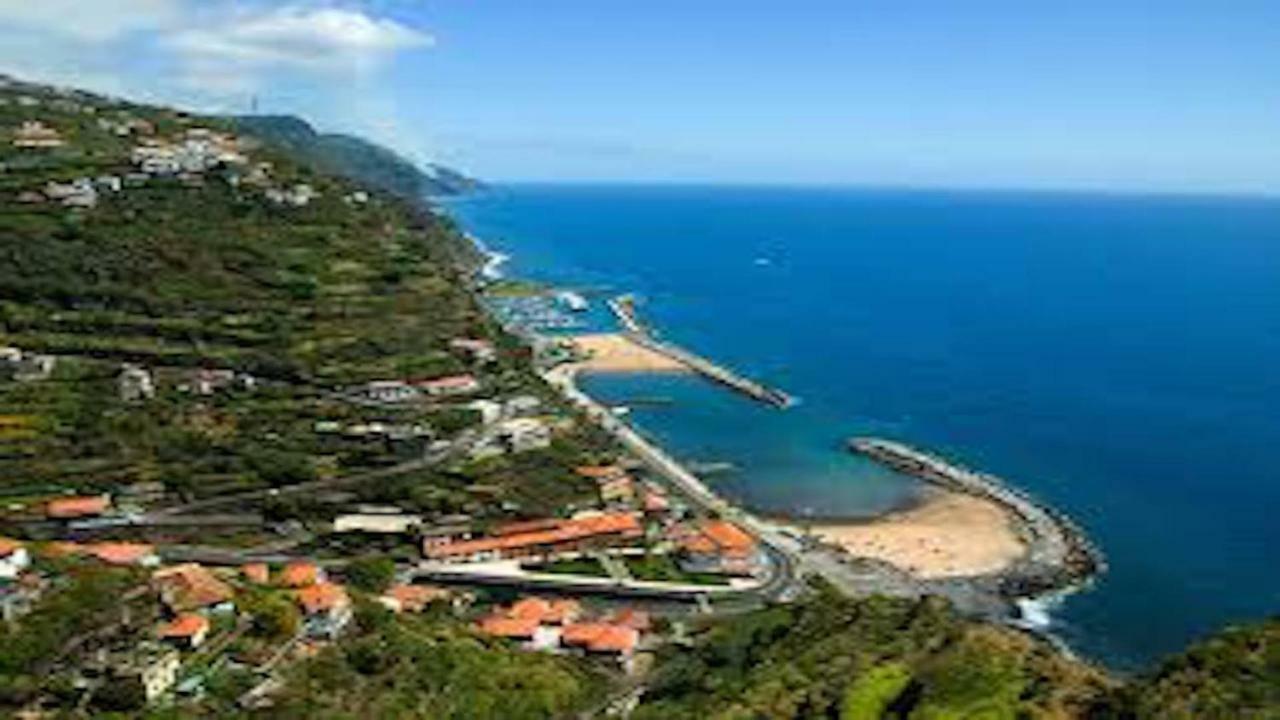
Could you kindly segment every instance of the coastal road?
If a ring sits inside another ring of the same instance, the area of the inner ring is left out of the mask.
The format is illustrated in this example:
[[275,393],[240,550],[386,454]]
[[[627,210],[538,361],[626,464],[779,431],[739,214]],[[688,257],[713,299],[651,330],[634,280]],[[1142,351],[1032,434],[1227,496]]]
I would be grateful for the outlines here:
[[543,372],[543,378],[652,469],[673,484],[690,500],[705,510],[738,524],[757,539],[769,559],[770,576],[755,593],[764,600],[788,601],[804,590],[804,577],[819,576],[847,595],[858,597],[880,594],[901,597],[920,597],[927,594],[945,594],[963,608],[985,613],[991,608],[971,593],[967,585],[921,581],[887,564],[856,560],[843,551],[806,541],[796,529],[761,519],[715,494],[697,477],[681,464],[576,386],[577,367],[567,363]]
[[737,523],[757,538],[768,557],[770,576],[755,593],[769,599],[786,599],[798,591],[804,572],[811,569],[805,566],[803,551],[798,541],[792,540],[775,527],[762,522],[715,494],[698,478],[663,450],[644,438],[633,428],[577,387],[575,381],[577,369],[573,364],[553,367],[543,373],[543,378],[646,464],[677,487],[687,498],[706,510]]

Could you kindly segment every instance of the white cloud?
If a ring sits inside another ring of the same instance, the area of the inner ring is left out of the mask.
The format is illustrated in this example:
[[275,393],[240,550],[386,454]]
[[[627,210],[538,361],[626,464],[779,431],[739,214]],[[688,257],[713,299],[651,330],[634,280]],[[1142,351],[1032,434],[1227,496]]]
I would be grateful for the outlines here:
[[429,36],[393,20],[373,17],[358,11],[329,7],[290,6],[262,13],[238,13],[210,27],[189,28],[174,35],[167,43],[192,64],[231,63],[242,67],[281,66],[312,70],[364,70],[375,66],[395,53],[403,50],[431,45],[432,40]]
[[59,35],[86,42],[102,42],[114,39],[130,32],[152,30],[168,25],[178,19],[182,4],[180,0],[21,0],[0,0],[0,25],[14,29],[32,30]]

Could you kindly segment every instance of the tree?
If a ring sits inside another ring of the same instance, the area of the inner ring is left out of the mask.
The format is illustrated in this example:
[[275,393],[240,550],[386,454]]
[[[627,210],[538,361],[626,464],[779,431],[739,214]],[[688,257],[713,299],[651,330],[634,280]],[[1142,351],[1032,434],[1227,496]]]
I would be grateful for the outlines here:
[[394,561],[386,557],[379,556],[375,557],[365,557],[354,560],[347,566],[345,573],[347,581],[356,588],[372,593],[380,593],[386,590],[394,579],[396,569]]
[[255,634],[271,639],[282,639],[294,636],[301,627],[301,615],[294,603],[288,598],[280,594],[262,591],[250,591],[240,601],[241,608],[253,618],[253,630]]

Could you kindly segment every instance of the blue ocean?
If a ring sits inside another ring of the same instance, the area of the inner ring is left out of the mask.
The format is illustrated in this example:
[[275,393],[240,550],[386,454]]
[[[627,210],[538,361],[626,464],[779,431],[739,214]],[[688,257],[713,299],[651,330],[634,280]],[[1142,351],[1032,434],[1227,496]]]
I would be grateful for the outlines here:
[[623,291],[637,294],[642,314],[669,338],[801,397],[795,409],[774,411],[692,377],[621,376],[588,378],[586,389],[612,402],[631,404],[636,424],[688,461],[729,462],[737,468],[712,480],[723,492],[764,513],[841,517],[879,513],[911,500],[916,484],[848,455],[840,444],[849,435],[874,433],[937,451],[1007,479],[1066,512],[1084,526],[1109,557],[1111,571],[1091,589],[1071,596],[1053,611],[1053,629],[1080,653],[1122,669],[1140,668],[1215,628],[1280,612],[1280,237],[1280,201],[1239,198],[745,187],[516,185],[449,202],[447,209],[487,246],[510,255],[507,273],[577,289],[596,299]]

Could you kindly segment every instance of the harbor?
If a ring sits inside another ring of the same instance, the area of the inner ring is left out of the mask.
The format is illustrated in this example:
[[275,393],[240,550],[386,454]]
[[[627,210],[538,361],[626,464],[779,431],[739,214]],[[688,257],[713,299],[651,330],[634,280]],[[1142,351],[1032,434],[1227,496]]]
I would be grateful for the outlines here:
[[665,357],[712,381],[779,409],[790,408],[795,402],[794,398],[784,392],[745,377],[719,364],[673,344],[659,340],[640,320],[636,311],[633,298],[628,294],[608,300],[608,306],[622,327],[627,337],[636,344]]

